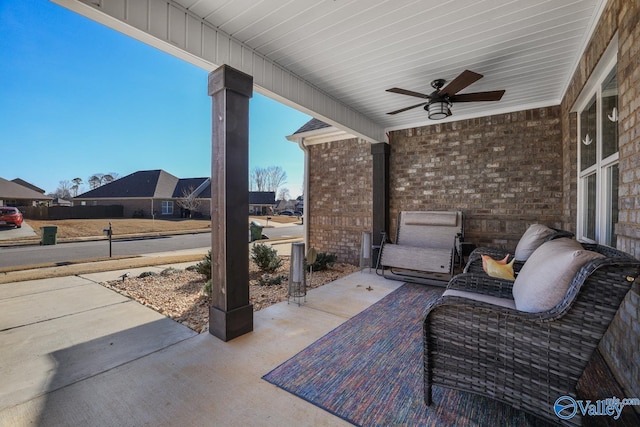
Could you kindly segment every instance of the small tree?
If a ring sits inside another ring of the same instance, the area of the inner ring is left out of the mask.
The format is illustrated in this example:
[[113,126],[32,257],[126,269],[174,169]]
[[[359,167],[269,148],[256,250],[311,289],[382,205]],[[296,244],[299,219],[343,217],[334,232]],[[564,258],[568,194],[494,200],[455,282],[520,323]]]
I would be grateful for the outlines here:
[[282,259],[277,255],[277,251],[271,247],[265,244],[255,244],[251,250],[251,259],[258,267],[262,272],[271,273],[275,272],[282,264]]
[[201,200],[196,197],[194,186],[190,186],[190,187],[182,189],[182,197],[175,202],[181,207],[189,212],[189,218],[191,218],[194,211],[197,211],[201,204]]
[[77,197],[80,186],[83,182],[81,178],[77,177],[72,180],[73,184],[71,188],[71,189],[73,192],[73,197]]

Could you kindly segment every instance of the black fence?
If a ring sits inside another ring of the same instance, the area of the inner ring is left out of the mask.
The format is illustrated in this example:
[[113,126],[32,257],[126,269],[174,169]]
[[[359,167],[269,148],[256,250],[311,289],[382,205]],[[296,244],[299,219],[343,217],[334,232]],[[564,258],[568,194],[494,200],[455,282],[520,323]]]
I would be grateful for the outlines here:
[[100,206],[62,206],[42,207],[44,206],[35,207],[31,206],[19,208],[23,215],[26,219],[43,220],[81,219],[95,219],[118,218],[122,218],[124,209],[122,205],[112,205]]

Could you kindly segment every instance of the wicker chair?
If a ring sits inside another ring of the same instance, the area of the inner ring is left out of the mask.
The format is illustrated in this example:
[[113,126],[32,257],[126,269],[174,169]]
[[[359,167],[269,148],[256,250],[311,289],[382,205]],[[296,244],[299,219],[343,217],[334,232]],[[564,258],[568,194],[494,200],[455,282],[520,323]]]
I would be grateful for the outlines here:
[[[480,247],[473,250],[470,255],[463,271],[466,273],[483,273],[482,260],[481,255],[487,255],[494,259],[502,259],[509,254],[513,255],[513,251],[508,251],[504,249],[491,247]],[[566,237],[573,238],[574,234],[568,231],[553,228],[551,229],[555,232],[546,237],[545,241]],[[525,260],[515,260],[514,265],[513,263],[514,272],[518,273],[524,264]]]
[[[562,421],[554,413],[554,403],[559,397],[567,395],[576,398],[576,384],[593,352],[607,329],[623,299],[640,272],[640,262],[627,254],[605,246],[582,244],[585,249],[601,253],[606,257],[591,260],[576,273],[563,300],[550,310],[538,313],[528,313],[458,296],[443,296],[429,305],[424,323],[424,364],[425,404],[432,404],[432,386],[436,385],[470,392],[490,397],[532,414],[556,422],[580,424],[580,411],[570,420]],[[504,298],[512,298],[512,282],[493,278],[484,274],[464,273],[452,278],[447,289],[461,290]]]

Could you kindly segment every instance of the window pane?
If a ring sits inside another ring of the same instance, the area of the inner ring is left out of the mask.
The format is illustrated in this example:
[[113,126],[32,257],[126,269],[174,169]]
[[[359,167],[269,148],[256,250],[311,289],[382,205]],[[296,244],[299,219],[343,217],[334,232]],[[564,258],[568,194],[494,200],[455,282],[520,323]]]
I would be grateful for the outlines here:
[[605,244],[616,248],[616,241],[615,226],[618,221],[618,180],[619,172],[618,163],[606,169],[607,179],[607,195],[606,193],[607,203],[606,205],[607,209]]
[[596,160],[596,98],[594,97],[585,110],[580,113],[580,128],[581,132],[580,139],[581,163],[581,170],[584,170],[595,164]]
[[617,107],[618,99],[617,72],[617,67],[614,67],[603,83],[602,88],[602,158],[604,159],[618,151],[618,111]]
[[165,215],[169,215],[173,214],[173,202],[171,201],[162,201],[162,214]]
[[595,233],[596,217],[596,175],[592,174],[584,179],[584,209],[584,215],[583,236],[594,241],[596,237]]

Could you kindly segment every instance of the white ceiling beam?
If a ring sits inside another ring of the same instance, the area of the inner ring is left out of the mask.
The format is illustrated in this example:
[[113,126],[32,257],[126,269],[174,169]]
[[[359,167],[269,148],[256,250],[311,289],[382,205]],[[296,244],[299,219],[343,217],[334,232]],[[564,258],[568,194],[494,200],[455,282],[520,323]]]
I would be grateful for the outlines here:
[[222,65],[226,64],[253,76],[254,87],[257,92],[370,142],[386,142],[384,128],[356,110],[332,97],[298,76],[209,24],[201,18],[170,0],[49,0],[79,14],[191,63],[210,72]]

